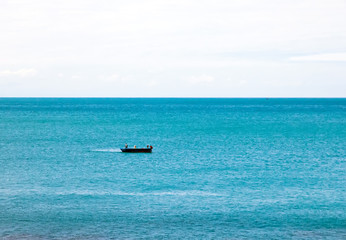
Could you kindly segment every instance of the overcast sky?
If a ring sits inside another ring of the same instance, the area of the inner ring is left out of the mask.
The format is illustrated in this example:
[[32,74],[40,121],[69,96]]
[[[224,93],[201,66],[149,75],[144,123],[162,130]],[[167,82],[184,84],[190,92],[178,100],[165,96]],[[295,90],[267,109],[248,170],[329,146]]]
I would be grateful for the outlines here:
[[279,97],[346,97],[346,0],[340,0],[211,0],[55,0],[0,0],[0,97],[16,96],[99,97]]

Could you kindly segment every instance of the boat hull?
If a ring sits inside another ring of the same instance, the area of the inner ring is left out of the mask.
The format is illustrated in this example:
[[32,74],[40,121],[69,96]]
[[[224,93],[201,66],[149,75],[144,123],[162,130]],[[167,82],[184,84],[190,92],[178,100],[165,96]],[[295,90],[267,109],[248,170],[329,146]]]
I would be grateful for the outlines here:
[[152,153],[152,149],[148,148],[122,148],[121,151],[127,153]]

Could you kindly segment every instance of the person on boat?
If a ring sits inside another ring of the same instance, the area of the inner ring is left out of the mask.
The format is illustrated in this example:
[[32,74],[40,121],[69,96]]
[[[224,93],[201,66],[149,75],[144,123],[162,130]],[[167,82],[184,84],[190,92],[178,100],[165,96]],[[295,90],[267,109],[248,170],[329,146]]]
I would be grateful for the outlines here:
[[134,145],[134,148],[136,148],[136,145]]
[[147,145],[147,148],[149,148],[149,145]]
[[128,148],[127,142],[125,145],[125,148]]
[[153,149],[153,146],[150,145],[150,149]]

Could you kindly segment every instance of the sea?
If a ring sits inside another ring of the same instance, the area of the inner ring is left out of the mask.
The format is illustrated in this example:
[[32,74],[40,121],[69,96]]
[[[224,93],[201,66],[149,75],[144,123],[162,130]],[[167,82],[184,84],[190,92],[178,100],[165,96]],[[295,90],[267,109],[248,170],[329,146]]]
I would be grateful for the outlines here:
[[[271,98],[55,98],[0,98],[0,239],[342,239],[346,239],[346,99]],[[119,150],[126,145],[139,147],[153,146],[153,153],[123,153]]]

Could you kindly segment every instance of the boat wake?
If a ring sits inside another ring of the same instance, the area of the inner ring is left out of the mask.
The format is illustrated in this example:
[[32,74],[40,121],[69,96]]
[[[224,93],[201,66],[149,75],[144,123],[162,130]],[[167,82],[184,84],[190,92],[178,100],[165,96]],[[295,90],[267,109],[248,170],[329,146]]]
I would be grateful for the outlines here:
[[122,151],[118,148],[111,148],[109,149],[98,149],[90,150],[93,152],[120,152]]

